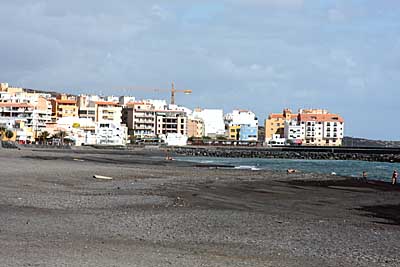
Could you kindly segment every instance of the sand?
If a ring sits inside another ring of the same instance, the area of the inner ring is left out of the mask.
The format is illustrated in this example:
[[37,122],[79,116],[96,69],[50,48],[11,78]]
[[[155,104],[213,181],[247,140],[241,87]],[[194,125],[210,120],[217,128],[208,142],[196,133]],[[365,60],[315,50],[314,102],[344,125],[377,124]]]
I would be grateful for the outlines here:
[[[242,170],[235,170],[174,161],[165,161],[162,152],[141,150],[129,152],[98,150],[44,151],[0,149],[0,266],[361,266],[400,266],[399,244],[400,240],[400,191],[398,187],[376,183],[366,183],[351,181],[345,178],[312,174]],[[113,180],[94,179],[92,175],[112,176]]]

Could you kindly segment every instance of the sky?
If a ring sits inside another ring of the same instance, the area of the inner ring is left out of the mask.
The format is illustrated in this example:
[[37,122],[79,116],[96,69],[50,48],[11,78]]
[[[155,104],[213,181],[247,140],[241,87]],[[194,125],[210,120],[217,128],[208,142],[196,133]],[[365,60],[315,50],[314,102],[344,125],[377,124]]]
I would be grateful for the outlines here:
[[221,108],[226,112],[236,108],[253,110],[262,122],[271,112],[278,113],[286,107],[296,111],[300,108],[324,108],[345,118],[345,135],[377,139],[400,140],[400,87],[400,0],[218,0],[170,0],[166,1],[100,0],[76,0],[62,1],[40,0],[0,0],[0,81],[21,87],[53,90],[70,93],[85,93],[115,95],[131,95],[141,98],[170,98],[168,93],[137,90],[122,90],[122,88],[169,88],[173,80],[177,89],[193,89],[193,95],[177,94],[177,103],[188,107]]

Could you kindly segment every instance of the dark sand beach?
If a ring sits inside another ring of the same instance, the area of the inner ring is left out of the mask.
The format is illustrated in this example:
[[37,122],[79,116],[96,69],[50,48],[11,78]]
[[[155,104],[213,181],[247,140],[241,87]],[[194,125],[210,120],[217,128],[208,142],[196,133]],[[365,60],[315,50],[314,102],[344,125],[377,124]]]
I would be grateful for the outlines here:
[[[340,177],[311,174],[262,171],[236,170],[176,161],[165,161],[161,152],[141,150],[128,152],[100,150],[42,151],[0,149],[0,235],[1,239],[0,266],[362,266],[400,266],[400,187],[376,182],[365,183]],[[93,179],[94,175],[111,176],[113,180]]]

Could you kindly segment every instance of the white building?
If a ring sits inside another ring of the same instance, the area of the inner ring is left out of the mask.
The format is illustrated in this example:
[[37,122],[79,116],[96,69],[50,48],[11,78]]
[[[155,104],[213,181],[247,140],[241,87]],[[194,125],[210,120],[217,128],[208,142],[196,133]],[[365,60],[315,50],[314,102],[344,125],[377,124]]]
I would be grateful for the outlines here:
[[155,110],[166,110],[168,109],[168,105],[166,101],[166,100],[149,99],[144,100],[140,101],[142,102],[153,106]]
[[187,107],[169,104],[168,106],[168,110],[175,111],[181,111],[185,112],[186,115],[189,116],[194,112],[191,109],[187,108]]
[[103,99],[103,101],[110,102],[119,103],[120,98],[117,96],[104,96]]
[[287,120],[289,121],[285,121],[284,128],[284,138],[288,141],[295,144],[302,144],[302,143],[305,139],[305,125],[300,123],[296,120]]
[[96,137],[96,144],[101,145],[126,145],[127,139],[127,127],[111,122],[100,122],[96,123],[95,133]]
[[344,119],[340,116],[336,114],[324,113],[318,114],[306,113],[302,113],[299,117],[301,126],[302,124],[305,128],[305,145],[328,146],[341,146],[344,134]]
[[187,135],[183,135],[179,133],[168,133],[170,134],[162,135],[159,137],[164,141],[167,146],[186,146],[187,144],[188,139]]
[[120,96],[119,99],[119,105],[123,107],[125,107],[128,103],[133,102],[135,102],[136,98],[132,96]]
[[219,109],[195,109],[192,114],[193,117],[199,119],[203,120],[204,124],[204,132],[205,136],[213,137],[220,136],[224,136],[225,134],[225,126],[224,121],[223,110]]
[[272,138],[268,141],[268,145],[271,146],[282,146],[286,145],[286,139],[282,137],[278,134],[273,134]]
[[230,126],[247,125],[251,127],[258,127],[258,120],[256,116],[252,111],[246,110],[233,110],[232,112],[225,115],[225,122]]
[[341,145],[343,137],[344,137],[344,122],[342,121],[324,121],[323,124],[323,129],[324,129],[323,133],[323,137],[325,141],[325,145]]

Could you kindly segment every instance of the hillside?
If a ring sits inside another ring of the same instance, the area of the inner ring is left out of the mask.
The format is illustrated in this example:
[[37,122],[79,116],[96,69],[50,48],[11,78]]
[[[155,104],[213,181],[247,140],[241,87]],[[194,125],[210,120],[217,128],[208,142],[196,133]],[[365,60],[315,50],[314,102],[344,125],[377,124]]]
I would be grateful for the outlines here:
[[344,137],[343,142],[343,146],[354,147],[400,147],[400,141],[392,141],[374,140],[366,139],[362,138],[348,137]]

